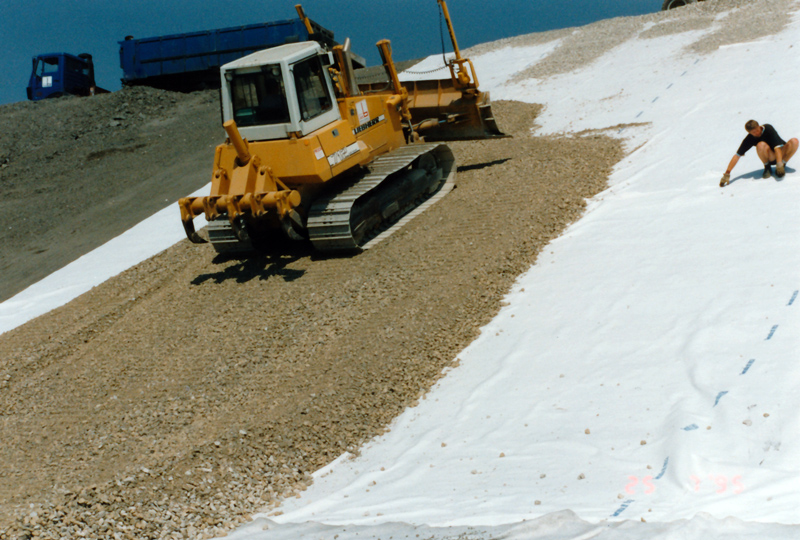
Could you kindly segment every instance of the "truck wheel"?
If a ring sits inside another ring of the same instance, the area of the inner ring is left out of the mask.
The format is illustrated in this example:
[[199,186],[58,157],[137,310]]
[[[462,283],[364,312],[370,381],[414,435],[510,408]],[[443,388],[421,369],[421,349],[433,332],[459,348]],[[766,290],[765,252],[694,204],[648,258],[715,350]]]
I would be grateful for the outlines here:
[[662,6],[662,10],[667,10],[675,8],[684,6],[693,3],[697,0],[664,0]]

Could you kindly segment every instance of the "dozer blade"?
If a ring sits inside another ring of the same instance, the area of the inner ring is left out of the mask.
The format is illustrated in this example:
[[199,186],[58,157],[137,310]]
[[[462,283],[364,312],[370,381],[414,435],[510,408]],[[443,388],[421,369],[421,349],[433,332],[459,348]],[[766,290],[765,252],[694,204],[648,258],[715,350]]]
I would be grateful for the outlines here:
[[436,124],[430,122],[426,125],[421,126],[420,133],[428,141],[469,140],[507,137],[499,129],[492,113],[488,92],[480,92],[476,90],[465,92],[454,88],[452,78],[438,80],[407,81],[402,83],[409,93],[409,110],[412,116],[412,123],[417,124],[436,119]]
[[401,83],[409,93],[409,110],[412,116],[412,123],[419,126],[419,133],[427,141],[472,140],[509,137],[500,130],[492,113],[489,92],[481,92],[476,89],[463,90],[455,88],[452,78],[437,80],[406,81]]

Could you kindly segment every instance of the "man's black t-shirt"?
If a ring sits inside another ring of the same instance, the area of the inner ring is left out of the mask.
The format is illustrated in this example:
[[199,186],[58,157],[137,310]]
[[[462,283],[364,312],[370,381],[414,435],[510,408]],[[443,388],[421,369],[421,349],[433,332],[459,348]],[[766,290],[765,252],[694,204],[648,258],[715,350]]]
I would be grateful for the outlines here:
[[780,137],[774,128],[769,124],[764,124],[762,133],[760,137],[755,137],[751,134],[749,134],[745,137],[736,153],[741,157],[751,148],[755,146],[760,142],[766,142],[771,149],[782,146],[786,144]]

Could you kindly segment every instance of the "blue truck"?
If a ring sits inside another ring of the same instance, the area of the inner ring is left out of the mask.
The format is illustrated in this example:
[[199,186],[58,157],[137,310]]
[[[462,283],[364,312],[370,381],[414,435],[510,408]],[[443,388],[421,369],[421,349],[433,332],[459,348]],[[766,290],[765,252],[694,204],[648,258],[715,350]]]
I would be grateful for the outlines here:
[[289,43],[314,40],[327,48],[334,46],[333,33],[307,18],[298,5],[299,18],[203,31],[136,39],[130,36],[119,42],[120,65],[123,71],[122,85],[145,85],[168,90],[189,91],[201,88],[218,88],[220,84],[220,66],[257,51]]
[[[220,66],[257,51],[289,43],[314,40],[328,49],[336,45],[332,33],[307,17],[299,4],[297,8],[299,18],[202,31],[135,39],[131,35],[119,42],[120,65],[123,72],[122,82],[124,86],[142,85],[169,90],[191,91],[203,88],[219,88]],[[71,55],[63,52],[34,56],[32,72],[27,90],[28,99],[35,101],[65,95],[91,95],[108,91],[96,86],[91,54]],[[364,59],[351,53],[356,68],[366,66]]]
[[35,101],[67,95],[89,96],[98,93],[106,93],[107,90],[97,87],[95,82],[93,61],[91,54],[83,53],[77,56],[66,53],[50,53],[39,55],[33,58],[33,68],[27,89],[27,96],[29,100]]

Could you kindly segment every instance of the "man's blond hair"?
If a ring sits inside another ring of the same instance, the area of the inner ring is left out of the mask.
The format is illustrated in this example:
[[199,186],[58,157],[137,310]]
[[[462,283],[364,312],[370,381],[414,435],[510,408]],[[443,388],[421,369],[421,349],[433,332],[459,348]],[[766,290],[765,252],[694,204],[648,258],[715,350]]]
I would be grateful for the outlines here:
[[751,120],[747,121],[745,125],[745,129],[749,132],[759,127],[759,123],[757,121],[751,119]]

